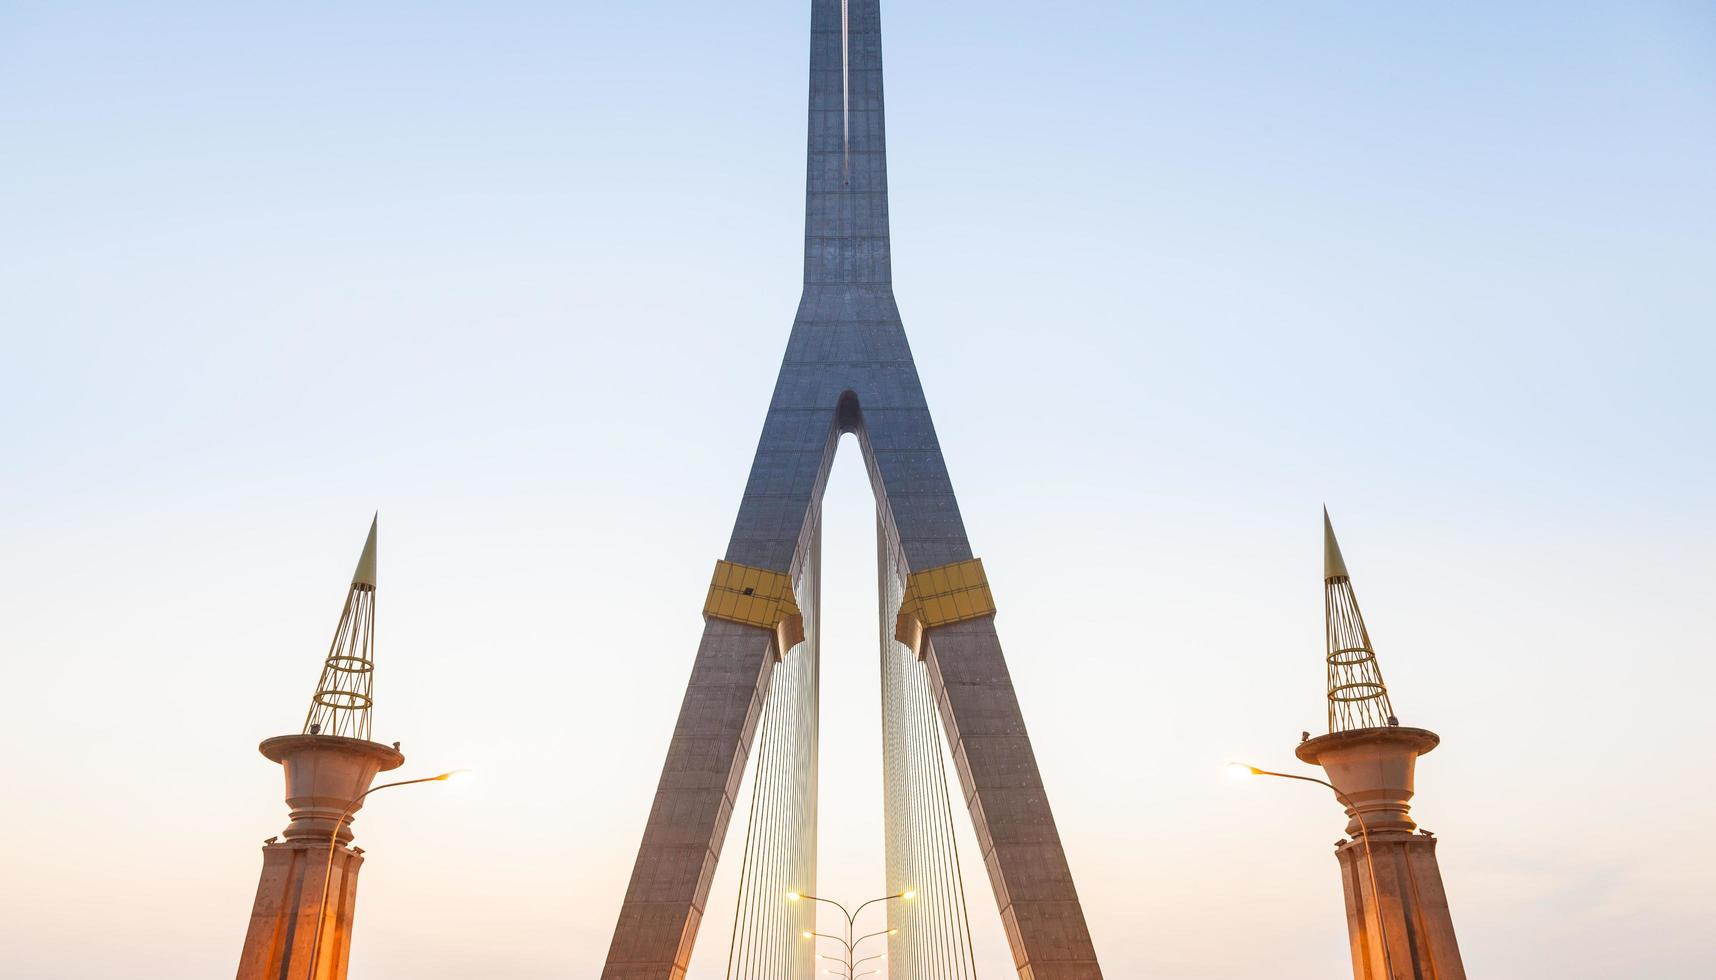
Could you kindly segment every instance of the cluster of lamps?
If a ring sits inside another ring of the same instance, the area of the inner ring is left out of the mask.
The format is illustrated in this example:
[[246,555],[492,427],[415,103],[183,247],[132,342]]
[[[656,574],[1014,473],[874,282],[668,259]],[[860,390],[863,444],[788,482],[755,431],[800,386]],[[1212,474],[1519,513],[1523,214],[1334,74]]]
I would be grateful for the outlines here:
[[[850,912],[840,902],[796,891],[787,892],[786,897],[789,902],[805,901],[821,902],[837,908],[846,919],[845,937],[808,930],[802,931],[802,937],[808,940],[827,939],[840,943],[844,949],[844,957],[838,958],[815,954],[817,960],[831,960],[845,967],[844,973],[831,969],[823,971],[834,976],[852,980],[880,972],[881,964],[888,959],[885,953],[854,959],[855,953],[859,945],[870,939],[898,934],[899,928],[890,928],[853,939],[857,916],[868,906],[895,900],[910,901],[916,897],[916,891],[908,889],[902,892],[866,901]],[[855,972],[857,966],[877,960],[877,967],[861,973]]]

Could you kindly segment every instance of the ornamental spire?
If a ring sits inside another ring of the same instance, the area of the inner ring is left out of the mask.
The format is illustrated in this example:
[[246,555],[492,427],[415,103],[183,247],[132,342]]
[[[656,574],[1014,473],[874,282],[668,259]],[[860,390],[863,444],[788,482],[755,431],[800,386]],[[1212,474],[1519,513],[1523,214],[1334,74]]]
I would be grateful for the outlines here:
[[377,536],[378,514],[372,523],[352,579],[340,620],[329,649],[304,727],[304,734],[332,735],[370,740],[372,698]]
[[1328,688],[1328,715],[1330,732],[1398,725],[1351,582],[1349,574],[1325,506],[1324,510],[1326,649]]

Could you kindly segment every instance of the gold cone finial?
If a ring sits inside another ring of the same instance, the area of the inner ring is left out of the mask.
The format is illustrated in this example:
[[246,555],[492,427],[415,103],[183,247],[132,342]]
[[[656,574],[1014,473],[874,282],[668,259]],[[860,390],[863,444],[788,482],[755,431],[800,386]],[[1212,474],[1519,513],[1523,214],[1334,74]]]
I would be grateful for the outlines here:
[[304,726],[304,733],[369,739],[373,691],[377,534],[378,514],[372,521],[362,552],[347,593],[340,620],[329,648]]
[[1396,725],[1388,690],[1383,682],[1372,644],[1354,593],[1352,582],[1325,506],[1324,511],[1325,550],[1325,603],[1329,725],[1331,732]]
[[1338,578],[1350,577],[1325,505],[1323,509],[1325,540],[1325,581],[1330,582]]
[[354,586],[368,586],[371,590],[377,587],[376,557],[377,549],[377,534],[378,512],[372,518],[372,523],[352,580]]

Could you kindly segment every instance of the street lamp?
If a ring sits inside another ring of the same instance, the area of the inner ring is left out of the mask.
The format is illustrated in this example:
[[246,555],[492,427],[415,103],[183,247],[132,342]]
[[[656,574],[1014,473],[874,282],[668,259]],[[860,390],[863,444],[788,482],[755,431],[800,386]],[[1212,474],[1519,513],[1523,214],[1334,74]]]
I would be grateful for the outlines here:
[[1394,976],[1386,926],[1382,913],[1382,901],[1376,878],[1369,831],[1362,813],[1353,801],[1330,782],[1314,777],[1272,771],[1242,763],[1235,762],[1227,764],[1229,772],[1237,777],[1256,776],[1266,776],[1314,783],[1328,788],[1343,805],[1349,809],[1361,827],[1366,867],[1371,889],[1379,940],[1388,976]]
[[[857,966],[873,960],[884,961],[888,960],[888,955],[885,953],[856,959],[849,968],[854,970]],[[880,972],[880,963],[878,968],[855,974],[841,973],[836,973],[832,970],[826,971],[836,976],[846,977],[850,976],[851,980],[868,975]],[[826,958],[819,954],[817,958]]]
[[[885,953],[869,956],[855,960],[852,965],[853,969],[857,966],[873,960],[879,960],[884,961],[888,959],[888,954]],[[838,964],[842,963],[840,958],[817,953],[814,957],[819,960],[828,960]]]
[[[808,930],[803,931],[802,936],[807,939],[826,938],[841,943],[846,953],[844,964],[847,968],[846,974],[841,975],[853,980],[866,974],[854,974],[853,954],[861,943],[872,938],[897,934],[899,929],[893,928],[865,935],[853,941],[852,937],[857,916],[870,905],[896,900],[911,901],[917,894],[914,889],[907,889],[901,892],[866,901],[850,912],[842,904],[833,900],[791,890],[785,895],[789,902],[805,901],[822,902],[833,906],[842,913],[846,921],[845,938]],[[886,959],[886,953],[878,957],[868,957],[855,962],[861,963],[871,959]]]
[[367,796],[384,789],[433,782],[446,782],[451,780],[468,778],[473,772],[468,769],[456,769],[433,776],[393,782],[372,787],[354,799],[334,823],[331,833],[318,912],[309,961],[308,980],[316,980],[320,944],[331,879],[331,870],[338,843],[338,832],[348,818]]

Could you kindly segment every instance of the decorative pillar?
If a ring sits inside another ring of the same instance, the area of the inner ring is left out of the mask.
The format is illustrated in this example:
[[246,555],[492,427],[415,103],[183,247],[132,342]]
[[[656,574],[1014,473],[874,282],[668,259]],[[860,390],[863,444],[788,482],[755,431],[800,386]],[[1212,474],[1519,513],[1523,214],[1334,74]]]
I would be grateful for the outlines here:
[[1323,768],[1348,814],[1347,839],[1335,847],[1342,876],[1355,980],[1466,980],[1436,855],[1436,840],[1409,816],[1416,760],[1439,745],[1439,736],[1429,730],[1399,726],[1339,548],[1325,509],[1325,582],[1329,717],[1330,733],[1302,741],[1295,751],[1300,760]]
[[369,741],[373,672],[374,597],[376,588],[376,526],[373,520],[302,734],[273,737],[260,744],[262,755],[283,767],[290,822],[280,836],[264,842],[262,869],[236,980],[343,980],[347,975],[358,871],[363,863],[362,850],[352,846],[351,820],[378,773],[398,768],[405,761],[398,748]]

